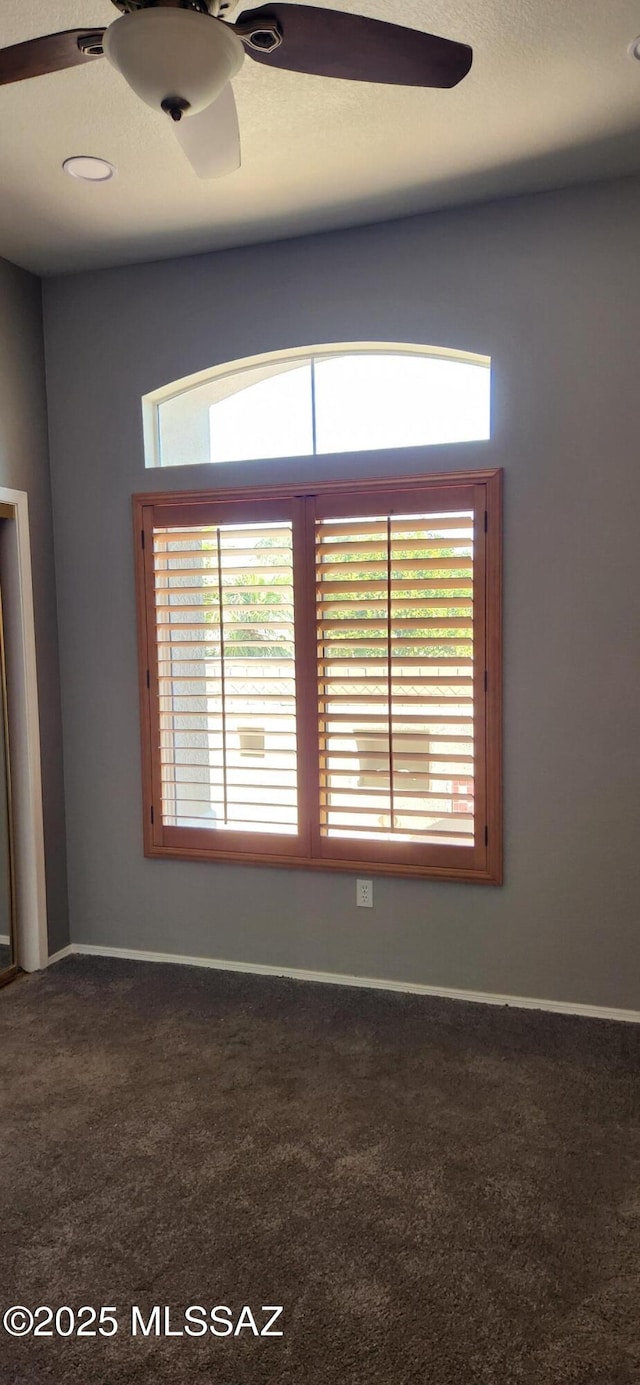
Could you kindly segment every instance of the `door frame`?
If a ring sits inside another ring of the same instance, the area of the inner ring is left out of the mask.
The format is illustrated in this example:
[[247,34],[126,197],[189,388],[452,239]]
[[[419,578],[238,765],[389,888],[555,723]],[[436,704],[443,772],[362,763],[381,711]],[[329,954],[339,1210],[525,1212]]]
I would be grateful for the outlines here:
[[10,507],[14,514],[3,513],[9,521],[0,544],[5,642],[7,651],[7,698],[10,711],[10,744],[16,897],[15,902],[15,939],[17,964],[25,971],[34,971],[46,967],[48,960],[48,943],[40,739],[34,610],[28,504],[27,492],[0,486],[0,505]]

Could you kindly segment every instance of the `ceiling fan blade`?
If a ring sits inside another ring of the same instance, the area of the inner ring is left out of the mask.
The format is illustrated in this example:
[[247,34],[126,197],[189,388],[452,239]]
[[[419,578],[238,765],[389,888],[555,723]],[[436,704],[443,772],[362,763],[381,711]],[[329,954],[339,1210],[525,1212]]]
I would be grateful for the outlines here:
[[[467,45],[401,26],[353,14],[306,5],[273,3],[242,13],[234,27],[243,39],[248,54],[256,61],[267,65],[305,73],[376,83],[426,87],[451,88],[466,76],[472,64],[472,49]],[[281,45],[272,48],[251,46],[250,30],[260,31],[260,20],[275,19],[282,36]]]
[[218,178],[234,172],[241,164],[239,127],[235,101],[231,84],[227,83],[221,94],[211,104],[198,114],[183,117],[174,127],[177,138],[188,160],[200,178]]
[[74,29],[40,37],[0,49],[0,85],[11,83],[61,70],[85,63],[101,56],[100,52],[83,51],[78,44],[78,39],[94,40],[98,47],[105,31],[103,27],[98,29]]

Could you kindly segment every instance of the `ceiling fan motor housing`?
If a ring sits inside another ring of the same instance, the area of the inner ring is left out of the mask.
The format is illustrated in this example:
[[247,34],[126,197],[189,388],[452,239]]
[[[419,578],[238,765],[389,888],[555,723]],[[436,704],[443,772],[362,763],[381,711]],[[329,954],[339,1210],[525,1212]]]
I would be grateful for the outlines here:
[[139,97],[156,110],[197,113],[212,103],[239,69],[244,58],[244,46],[228,24],[193,9],[155,6],[141,9],[117,19],[106,31],[104,37],[104,54]]
[[167,6],[174,8],[191,9],[203,13],[216,13],[216,0],[112,0],[113,4],[123,13],[131,13],[143,9]]

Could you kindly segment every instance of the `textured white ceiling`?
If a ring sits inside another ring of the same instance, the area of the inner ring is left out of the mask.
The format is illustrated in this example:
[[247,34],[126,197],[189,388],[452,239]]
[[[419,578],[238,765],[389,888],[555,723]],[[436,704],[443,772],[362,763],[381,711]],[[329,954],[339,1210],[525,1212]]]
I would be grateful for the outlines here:
[[[367,85],[270,70],[247,59],[234,84],[242,134],[242,169],[221,181],[199,181],[190,170],[166,120],[139,102],[106,60],[0,89],[0,255],[37,272],[50,273],[187,253],[374,221],[431,208],[640,169],[640,63],[629,58],[626,48],[640,31],[639,0],[403,0],[333,0],[333,5],[471,43],[475,60],[470,75],[453,91],[432,91]],[[109,0],[1,0],[0,46],[66,28],[108,24],[118,15]],[[98,187],[75,182],[60,170],[65,156],[88,153],[103,156],[118,166],[118,179]]]

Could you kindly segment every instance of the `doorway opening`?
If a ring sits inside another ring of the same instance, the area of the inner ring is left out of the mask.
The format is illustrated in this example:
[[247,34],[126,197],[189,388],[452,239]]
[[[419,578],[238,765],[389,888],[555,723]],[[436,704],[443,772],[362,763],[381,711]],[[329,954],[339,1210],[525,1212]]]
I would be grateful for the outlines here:
[[18,970],[32,971],[47,966],[48,954],[40,747],[34,616],[27,493],[0,487],[0,986],[14,977]]

